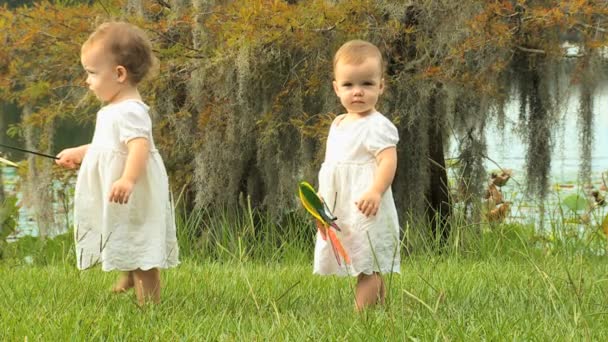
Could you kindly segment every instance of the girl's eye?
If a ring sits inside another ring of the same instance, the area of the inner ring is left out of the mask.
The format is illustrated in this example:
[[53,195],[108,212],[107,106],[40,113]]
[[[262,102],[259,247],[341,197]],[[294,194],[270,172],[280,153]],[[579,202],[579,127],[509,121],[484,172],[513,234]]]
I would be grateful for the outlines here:
[[351,83],[344,83],[343,86],[348,87],[352,85]]
[[372,82],[367,81],[367,82],[362,83],[366,86],[371,86],[375,84]]

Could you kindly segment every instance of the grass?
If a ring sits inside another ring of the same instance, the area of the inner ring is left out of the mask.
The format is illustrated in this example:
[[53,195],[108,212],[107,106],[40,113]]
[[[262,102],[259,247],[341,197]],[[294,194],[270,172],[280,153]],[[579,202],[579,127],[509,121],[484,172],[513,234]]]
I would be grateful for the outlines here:
[[[439,252],[431,243],[402,258],[402,274],[387,275],[388,299],[386,306],[360,314],[354,313],[353,278],[312,276],[312,227],[295,216],[279,221],[256,216],[250,212],[237,221],[226,216],[201,214],[178,217],[183,264],[163,273],[164,288],[161,305],[138,308],[133,293],[116,295],[108,291],[118,275],[97,270],[76,271],[70,234],[51,240],[23,239],[8,246],[0,263],[0,340],[223,340],[530,340],[608,340],[608,263],[593,251],[606,240],[592,232],[585,236],[538,238],[531,227],[508,225],[476,230],[473,239],[466,229],[455,233],[452,243],[459,246]],[[196,233],[202,227],[205,234]]]
[[408,339],[431,340],[604,340],[608,339],[607,280],[608,266],[599,258],[590,257],[566,258],[551,256],[541,260],[522,259],[508,261],[498,257],[487,260],[447,257],[410,257],[403,263],[403,274],[390,277],[389,300],[385,308],[370,311],[362,315],[353,312],[352,279],[312,276],[310,264],[223,263],[195,263],[187,260],[178,268],[164,272],[163,302],[159,305],[138,309],[132,294],[113,295],[108,291],[117,275],[96,270],[80,272],[71,265],[0,267],[0,337],[4,340],[98,340],[319,340]]

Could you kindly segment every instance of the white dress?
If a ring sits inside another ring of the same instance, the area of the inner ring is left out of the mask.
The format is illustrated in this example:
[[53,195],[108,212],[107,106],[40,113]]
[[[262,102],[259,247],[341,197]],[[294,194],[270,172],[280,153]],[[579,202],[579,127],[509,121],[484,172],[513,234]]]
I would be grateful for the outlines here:
[[398,139],[397,129],[388,119],[377,111],[364,117],[348,123],[339,123],[336,119],[330,129],[327,141],[325,160],[319,172],[319,193],[337,218],[336,224],[343,230],[337,234],[353,264],[347,267],[342,261],[342,266],[338,265],[330,244],[317,233],[314,260],[314,273],[326,275],[331,274],[356,276],[360,273],[369,274],[376,272],[385,273],[400,272],[400,257],[399,222],[390,186],[384,193],[376,216],[365,217],[358,209],[355,203],[372,185],[377,166],[375,159],[378,153],[387,148],[396,146]]
[[[100,109],[97,115],[94,137],[79,169],[75,192],[74,216],[77,263],[78,269],[85,269],[101,263],[103,271],[117,270],[126,271],[138,269],[147,270],[154,268],[168,268],[178,265],[178,249],[172,200],[170,196],[168,179],[162,159],[155,147],[151,131],[151,122],[146,104],[136,100],[128,100],[108,105]],[[137,136],[147,138],[150,144],[150,151],[145,170],[137,181],[127,204],[110,203],[109,197],[112,184],[122,176],[128,151],[126,143]]]

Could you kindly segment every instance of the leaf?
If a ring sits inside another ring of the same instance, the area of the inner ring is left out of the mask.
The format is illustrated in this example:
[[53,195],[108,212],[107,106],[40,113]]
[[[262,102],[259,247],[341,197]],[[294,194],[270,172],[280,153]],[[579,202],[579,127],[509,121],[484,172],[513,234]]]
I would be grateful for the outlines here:
[[563,199],[562,204],[569,208],[571,210],[576,213],[576,212],[587,209],[589,205],[588,201],[585,197],[578,194],[572,194]]
[[16,196],[10,196],[5,199],[4,203],[1,204],[0,209],[0,244],[5,240],[7,236],[14,232],[16,227],[19,214],[19,207],[17,204],[18,200]]

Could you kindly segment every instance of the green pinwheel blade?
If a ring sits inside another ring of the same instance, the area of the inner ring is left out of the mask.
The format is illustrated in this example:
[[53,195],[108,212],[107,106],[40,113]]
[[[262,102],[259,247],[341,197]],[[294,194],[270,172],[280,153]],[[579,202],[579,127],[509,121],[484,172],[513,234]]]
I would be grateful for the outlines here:
[[304,201],[312,208],[319,212],[319,208],[323,208],[323,203],[312,186],[304,180],[299,183],[299,189]]
[[299,184],[299,188],[300,198],[305,208],[314,216],[318,219],[324,221],[324,223],[329,224],[336,220],[336,219],[326,206],[314,189],[309,183],[305,181],[301,181]]

